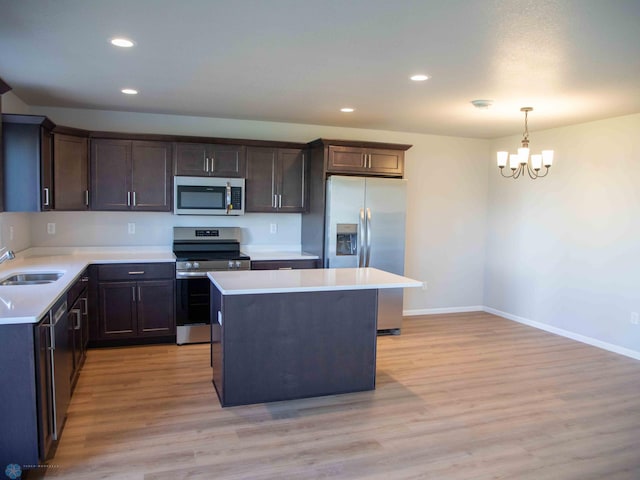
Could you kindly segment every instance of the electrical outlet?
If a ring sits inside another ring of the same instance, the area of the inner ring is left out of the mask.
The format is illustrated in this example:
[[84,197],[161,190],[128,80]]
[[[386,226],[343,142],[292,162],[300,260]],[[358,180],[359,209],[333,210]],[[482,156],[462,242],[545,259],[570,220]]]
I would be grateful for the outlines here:
[[136,223],[128,223],[128,234],[132,235],[135,234],[135,229],[136,231],[135,224]]
[[47,226],[47,233],[51,235],[54,235],[56,232],[56,224],[54,223],[48,223]]
[[277,224],[273,223],[271,223],[270,226],[270,233],[273,234],[277,233]]
[[640,323],[640,316],[638,312],[631,312],[631,315],[630,322],[635,325],[639,325]]

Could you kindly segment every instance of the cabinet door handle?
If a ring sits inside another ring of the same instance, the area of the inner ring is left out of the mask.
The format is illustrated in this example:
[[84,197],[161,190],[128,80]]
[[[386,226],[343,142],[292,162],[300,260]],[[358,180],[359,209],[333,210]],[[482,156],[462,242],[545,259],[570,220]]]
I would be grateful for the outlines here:
[[280,193],[278,196],[278,208],[282,208],[282,196]]
[[136,295],[135,288],[136,287],[132,286],[132,300],[135,304],[136,300]]
[[145,273],[145,271],[129,271],[128,274],[131,275],[141,275]]
[[85,190],[85,204],[88,208],[89,204],[89,190]]
[[207,174],[209,171],[209,158],[207,157],[205,157],[205,163],[204,170]]
[[83,304],[82,313],[83,315],[87,315],[88,313],[88,299],[86,298],[81,298],[82,306]]
[[49,194],[49,188],[44,188],[44,195],[45,197],[43,205],[45,206],[49,206],[50,199]]
[[277,204],[276,201],[277,203],[277,197],[274,193],[272,200],[272,207],[275,208],[276,208]]
[[141,302],[142,301],[141,296],[141,288],[138,284],[137,291],[138,289],[138,302]]
[[129,190],[127,193],[127,206],[131,206],[131,193]]
[[72,313],[74,314],[75,318],[75,324],[73,328],[73,330],[80,330],[81,328],[81,313],[79,309],[72,309]]
[[210,159],[210,168],[209,173],[213,174],[215,171],[215,155],[213,155]]
[[133,205],[135,208],[136,204],[136,193],[134,190],[133,195]]

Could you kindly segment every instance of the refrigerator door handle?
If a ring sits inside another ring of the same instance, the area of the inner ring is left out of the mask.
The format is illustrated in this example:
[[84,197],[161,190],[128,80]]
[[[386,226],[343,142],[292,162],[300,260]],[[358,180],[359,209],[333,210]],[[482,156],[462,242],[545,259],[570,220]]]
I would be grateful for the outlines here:
[[359,242],[358,249],[358,268],[364,267],[365,234],[366,236],[365,221],[365,216],[364,209],[361,207],[359,215],[359,229],[358,236]]
[[371,248],[371,212],[370,208],[367,208],[366,225],[366,243],[367,241],[366,250],[366,258],[365,267],[369,267],[370,262]]

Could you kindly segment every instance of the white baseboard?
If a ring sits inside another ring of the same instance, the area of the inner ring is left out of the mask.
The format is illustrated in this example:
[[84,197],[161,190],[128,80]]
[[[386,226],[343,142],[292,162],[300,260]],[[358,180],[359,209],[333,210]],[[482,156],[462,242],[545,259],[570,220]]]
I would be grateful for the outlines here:
[[573,332],[546,324],[514,315],[485,306],[481,308],[486,312],[514,321],[577,341],[606,350],[635,359],[640,361],[640,352],[630,349],[605,342]]
[[485,306],[466,306],[464,307],[455,307],[439,308],[423,309],[403,310],[403,316],[431,315],[436,314],[459,313],[471,312],[480,311],[485,311]]

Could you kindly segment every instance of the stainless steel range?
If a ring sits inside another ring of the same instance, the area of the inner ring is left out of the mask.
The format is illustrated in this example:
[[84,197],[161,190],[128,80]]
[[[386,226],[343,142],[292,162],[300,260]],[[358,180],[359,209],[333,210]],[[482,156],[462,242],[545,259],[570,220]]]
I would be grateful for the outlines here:
[[205,274],[209,271],[250,270],[250,258],[240,251],[240,227],[174,227],[173,244],[173,252],[176,257],[176,289],[177,295],[176,304],[177,344],[211,342],[210,311],[210,282]]

